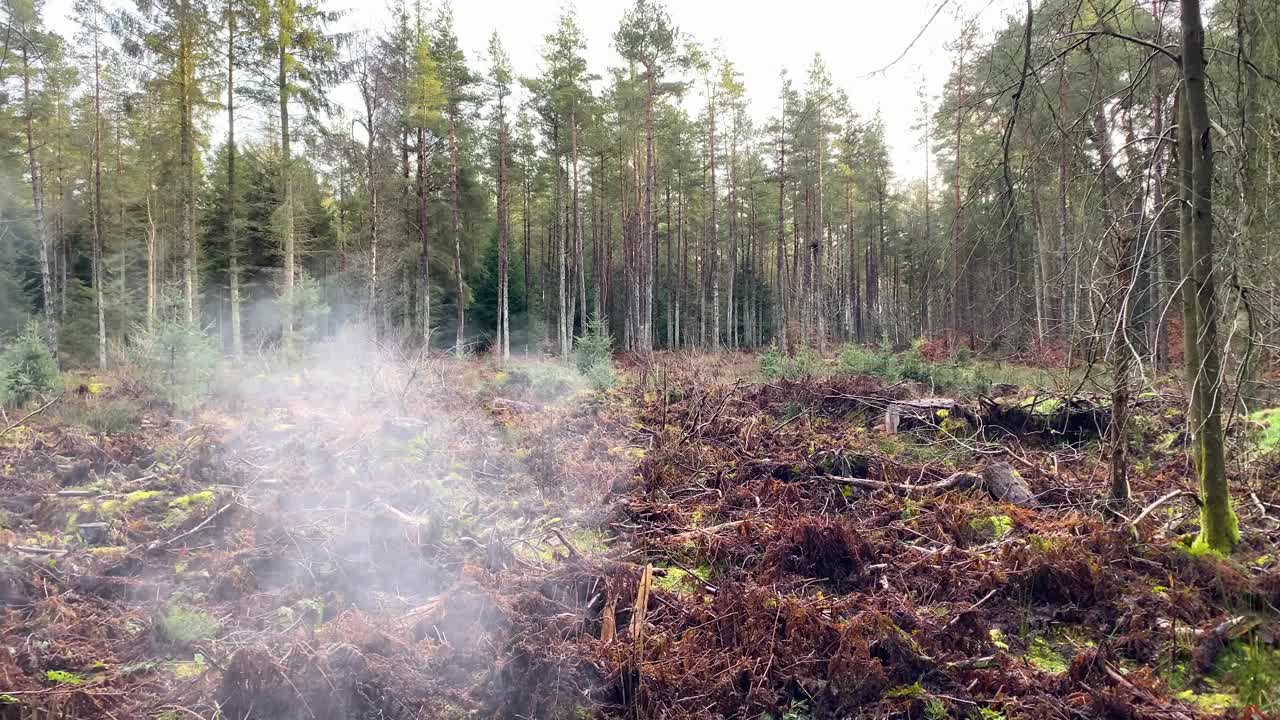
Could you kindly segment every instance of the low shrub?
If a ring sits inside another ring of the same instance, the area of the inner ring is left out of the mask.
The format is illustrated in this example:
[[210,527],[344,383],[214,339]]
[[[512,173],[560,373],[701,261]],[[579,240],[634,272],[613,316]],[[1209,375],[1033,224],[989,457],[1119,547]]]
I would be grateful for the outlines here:
[[545,402],[557,400],[568,396],[583,388],[583,376],[573,368],[563,363],[551,360],[513,363],[504,371],[499,373],[493,383],[495,392],[521,399]]
[[124,400],[110,399],[90,399],[90,400],[70,402],[62,408],[60,415],[65,424],[84,427],[99,433],[123,433],[136,431],[139,427],[136,418],[138,411],[137,405]]
[[220,353],[214,340],[194,325],[175,320],[162,320],[149,332],[142,330],[136,334],[128,354],[129,361],[137,370],[143,383],[158,397],[183,410],[189,410],[209,393]]
[[796,380],[811,377],[817,374],[821,364],[819,358],[809,349],[802,350],[793,355],[788,355],[780,351],[776,346],[774,346],[760,356],[760,369],[763,376],[768,379],[777,379]]
[[32,323],[0,353],[0,403],[10,406],[21,406],[36,398],[54,393],[61,389],[61,377],[55,360],[39,331],[38,326]]
[[925,353],[925,343],[918,339],[909,351],[895,354],[885,345],[878,351],[856,346],[849,346],[841,352],[838,362],[839,371],[852,374],[870,375],[892,382],[907,380],[927,385],[934,391],[952,392],[973,395],[988,392],[993,381],[984,369],[965,360],[957,360],[951,363],[930,362]]
[[602,320],[596,319],[588,322],[585,335],[576,339],[574,351],[574,360],[576,368],[596,390],[604,390],[613,386],[616,380],[612,365],[612,340],[607,327]]

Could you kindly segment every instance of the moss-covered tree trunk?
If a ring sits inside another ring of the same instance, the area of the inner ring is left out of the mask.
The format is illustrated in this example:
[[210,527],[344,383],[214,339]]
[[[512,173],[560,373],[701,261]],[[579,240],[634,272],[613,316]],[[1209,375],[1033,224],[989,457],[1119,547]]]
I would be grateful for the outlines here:
[[1218,345],[1216,289],[1214,276],[1212,196],[1213,148],[1206,96],[1203,25],[1199,0],[1181,0],[1183,95],[1179,139],[1183,204],[1181,249],[1186,350],[1186,370],[1192,404],[1189,416],[1194,434],[1194,451],[1201,492],[1201,530],[1194,547],[1223,553],[1231,551],[1239,539],[1238,522],[1231,505],[1226,475],[1223,425],[1221,421],[1222,392],[1220,351]]

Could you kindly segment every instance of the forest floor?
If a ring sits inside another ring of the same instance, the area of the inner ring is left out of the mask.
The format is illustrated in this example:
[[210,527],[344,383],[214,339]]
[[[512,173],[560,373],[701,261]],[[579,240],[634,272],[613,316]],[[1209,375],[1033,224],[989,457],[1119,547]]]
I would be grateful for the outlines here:
[[[1187,552],[1197,517],[1179,397],[1143,396],[1134,422],[1133,503],[1108,513],[1106,464],[1088,427],[1065,434],[969,421],[959,408],[888,429],[886,407],[931,393],[913,384],[842,374],[766,382],[753,355],[658,355],[646,362],[623,361],[616,387],[599,391],[560,363],[412,357],[331,347],[304,370],[243,368],[189,414],[155,401],[125,376],[84,377],[84,386],[0,438],[0,718],[211,718],[280,720],[511,718],[1087,718],[1280,717],[1280,462],[1238,449],[1231,471],[1245,542],[1229,559]],[[1025,480],[1031,496],[993,498],[989,476],[1001,473]],[[1004,386],[1002,408],[1035,409],[1043,390]]]

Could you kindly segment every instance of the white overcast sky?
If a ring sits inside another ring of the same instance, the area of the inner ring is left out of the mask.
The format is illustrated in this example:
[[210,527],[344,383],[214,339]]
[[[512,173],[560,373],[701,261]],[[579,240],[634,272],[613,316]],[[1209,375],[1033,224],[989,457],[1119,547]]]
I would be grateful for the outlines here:
[[[798,87],[802,87],[815,51],[821,53],[836,85],[846,90],[856,111],[865,118],[882,112],[899,180],[923,175],[924,163],[917,135],[911,129],[917,114],[917,92],[923,79],[930,97],[936,97],[949,71],[951,58],[944,46],[956,36],[962,21],[973,17],[987,30],[1003,25],[1009,12],[1021,12],[1022,3],[1015,0],[777,0],[668,0],[668,7],[678,29],[708,48],[718,42],[726,57],[738,67],[746,87],[752,116],[761,121],[776,113],[780,71],[785,67]],[[563,3],[558,0],[456,0],[453,5],[459,37],[475,69],[486,68],[488,37],[497,29],[519,75],[537,74],[543,37],[554,30]],[[631,0],[580,0],[575,7],[588,45],[586,55],[592,73],[621,64],[611,38]],[[357,5],[349,0],[328,0],[331,8],[348,10],[339,29],[382,29],[392,17],[380,0]],[[50,25],[70,38],[74,30],[70,15],[72,0],[46,0],[45,17]],[[883,74],[871,74],[901,55],[939,7],[944,6],[928,29],[901,59]],[[348,90],[334,92],[335,100],[350,102],[354,94]]]

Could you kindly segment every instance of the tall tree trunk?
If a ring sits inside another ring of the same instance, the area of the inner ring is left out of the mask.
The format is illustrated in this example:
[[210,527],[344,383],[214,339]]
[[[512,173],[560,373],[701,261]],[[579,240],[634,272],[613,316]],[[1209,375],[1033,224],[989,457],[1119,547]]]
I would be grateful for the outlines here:
[[30,82],[32,70],[29,59],[30,46],[28,41],[22,48],[23,72],[23,96],[26,139],[33,203],[35,237],[39,244],[42,291],[46,328],[46,339],[51,353],[57,356],[59,337],[59,319],[57,313],[48,237],[43,199],[43,185],[39,160],[34,139],[33,118],[34,113]]
[[1184,208],[1183,259],[1184,287],[1191,296],[1184,304],[1185,331],[1194,350],[1187,358],[1188,383],[1192,396],[1192,413],[1196,463],[1200,481],[1201,529],[1195,545],[1219,552],[1230,552],[1240,538],[1238,521],[1232,508],[1226,473],[1224,435],[1221,421],[1222,387],[1220,352],[1218,343],[1216,285],[1213,251],[1214,231],[1212,210],[1213,150],[1211,124],[1208,111],[1204,62],[1204,31],[1199,0],[1181,0],[1182,55],[1185,107],[1183,114],[1185,132],[1180,132]]
[[643,215],[640,249],[641,301],[639,351],[647,354],[653,350],[652,323],[653,274],[650,264],[656,231],[653,221],[653,197],[656,175],[654,119],[654,105],[656,94],[655,67],[646,67],[646,83],[647,87],[645,117],[646,151],[646,168],[644,184]]
[[720,334],[720,247],[718,208],[716,148],[715,134],[716,130],[716,117],[715,92],[712,88],[709,93],[709,127],[708,146],[710,173],[709,224],[708,249],[711,290],[711,313],[709,348],[716,351],[721,347]]
[[510,231],[509,193],[507,174],[507,127],[503,97],[499,94],[498,103],[498,155],[497,202],[499,241],[498,324],[499,346],[499,356],[505,361],[510,359],[509,269]]
[[294,213],[292,171],[288,104],[290,99],[288,76],[289,57],[288,52],[288,31],[281,27],[278,58],[278,89],[281,141],[281,180],[283,192],[282,209],[282,230],[284,249],[284,323],[283,327],[285,346],[290,349],[294,341],[296,266],[296,236],[294,224]]
[[[236,17],[234,8],[228,7],[227,12],[228,41],[227,48],[227,113],[228,129],[227,152],[227,177],[228,239],[227,244],[232,350],[236,358],[243,357],[241,315],[239,252],[238,236],[240,228],[236,169],[235,112],[235,66],[237,54],[236,49]],[[150,284],[148,290],[152,292]]]
[[553,251],[557,284],[556,304],[557,308],[557,341],[558,353],[563,356],[568,355],[571,349],[570,344],[568,309],[568,284],[566,247],[570,230],[565,224],[564,201],[562,178],[563,172],[558,119],[553,126],[553,161],[555,165],[552,216],[552,233]]
[[94,17],[94,123],[93,194],[92,227],[93,240],[92,257],[92,279],[94,287],[97,315],[98,337],[98,362],[100,368],[107,368],[106,350],[106,329],[105,318],[103,257],[104,253],[104,223],[102,207],[102,121],[101,113],[100,52],[99,36],[97,27],[98,19]]
[[465,331],[465,315],[466,293],[462,265],[459,193],[459,169],[457,156],[456,111],[451,108],[449,118],[451,208],[452,229],[454,250],[454,272],[456,299],[456,322],[455,351],[460,357],[464,353]]
[[821,106],[822,99],[818,98],[815,127],[817,132],[815,161],[817,180],[815,193],[813,198],[815,223],[810,233],[811,251],[811,271],[810,284],[811,322],[820,351],[826,352],[826,333],[825,314],[822,307],[824,294],[823,247],[826,242],[824,169],[825,161],[824,132]]
[[778,179],[778,210],[777,233],[775,253],[775,305],[777,316],[775,320],[775,330],[778,334],[780,350],[785,353],[790,353],[792,349],[789,340],[789,327],[787,263],[785,257],[785,162],[786,158],[785,137],[785,130],[780,119],[778,140],[779,154]]
[[738,259],[738,233],[737,179],[736,175],[738,124],[737,110],[733,109],[733,124],[731,134],[729,172],[729,202],[728,206],[729,222],[729,255],[726,293],[727,297],[726,308],[727,341],[730,347],[735,349],[739,346],[738,327],[738,318],[736,312],[735,289]]
[[428,157],[426,149],[426,135],[425,128],[419,126],[416,130],[417,152],[416,183],[417,207],[417,222],[420,248],[419,265],[421,321],[421,328],[424,344],[429,350],[432,331],[431,320],[430,276],[430,254],[431,250],[430,235],[429,200],[427,184],[427,167]]
[[[1071,247],[1071,220],[1068,203],[1070,188],[1070,177],[1069,166],[1073,143],[1067,134],[1063,133],[1058,150],[1057,177],[1057,227],[1058,231],[1057,270],[1058,274],[1051,283],[1061,289],[1055,295],[1055,303],[1061,310],[1055,335],[1059,341],[1071,343],[1074,339],[1075,321],[1077,314],[1078,296],[1075,290],[1076,275],[1070,271],[1072,266]],[[1060,71],[1058,93],[1058,113],[1066,112],[1065,60]]]
[[679,247],[680,278],[678,287],[674,297],[675,309],[674,336],[678,347],[684,346],[683,311],[687,294],[688,278],[688,244],[684,208],[685,192],[682,171],[677,171],[677,232]]
[[522,221],[523,231],[522,245],[524,265],[524,295],[526,318],[526,355],[528,351],[527,343],[532,337],[532,324],[533,320],[531,286],[532,265],[531,260],[531,239],[532,219],[530,214],[531,194],[531,180],[530,176],[532,159],[525,156],[522,169],[523,195]]
[[609,242],[608,236],[604,234],[604,215],[607,211],[607,167],[604,153],[601,151],[597,164],[597,175],[592,188],[593,219],[592,236],[593,316],[607,328],[608,324],[605,314],[603,288],[603,279],[607,270],[604,264],[604,243]]
[[964,113],[963,108],[965,100],[963,88],[964,58],[962,49],[958,62],[956,94],[954,157],[953,199],[954,205],[951,233],[951,282],[950,331],[954,342],[961,331],[960,314],[962,273],[961,258],[962,229],[961,224],[962,200],[962,140]]
[[195,232],[195,159],[193,116],[195,74],[192,23],[192,9],[188,0],[182,0],[179,10],[178,27],[179,42],[178,55],[180,122],[180,184],[182,197],[181,234],[183,242],[183,266],[184,276],[186,321],[192,325],[197,321],[198,287],[198,251]]
[[574,235],[574,250],[576,270],[577,300],[577,305],[580,309],[582,317],[580,328],[585,334],[586,326],[587,305],[586,298],[583,222],[580,201],[580,186],[578,132],[575,107],[571,112],[571,129],[573,188],[572,204]]

